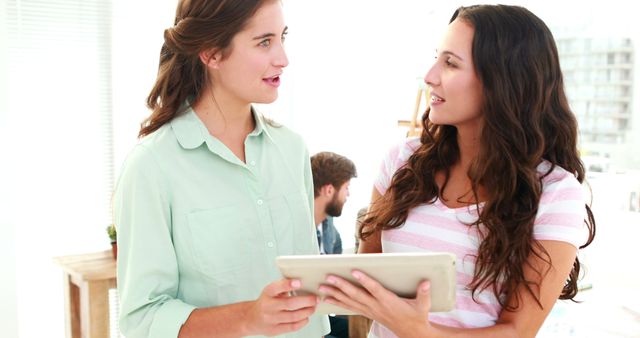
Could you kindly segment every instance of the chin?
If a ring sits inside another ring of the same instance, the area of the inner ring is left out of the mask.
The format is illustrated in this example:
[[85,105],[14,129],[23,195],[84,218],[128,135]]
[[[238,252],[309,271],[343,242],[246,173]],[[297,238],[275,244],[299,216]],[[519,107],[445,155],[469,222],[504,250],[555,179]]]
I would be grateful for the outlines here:
[[431,113],[429,116],[429,121],[434,124],[437,125],[447,124],[445,123],[447,122],[437,116],[433,116]]
[[278,97],[278,96],[277,92],[275,95],[265,95],[257,98],[252,102],[256,103],[263,104],[268,104],[272,103],[276,101]]

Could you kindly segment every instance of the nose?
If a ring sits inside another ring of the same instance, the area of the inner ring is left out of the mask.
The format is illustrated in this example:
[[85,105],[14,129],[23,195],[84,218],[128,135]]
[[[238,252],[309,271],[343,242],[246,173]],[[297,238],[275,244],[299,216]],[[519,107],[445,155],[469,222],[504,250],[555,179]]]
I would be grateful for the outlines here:
[[433,87],[439,85],[439,79],[440,73],[438,64],[437,62],[432,65],[432,66],[425,75],[424,80],[424,81],[428,86]]
[[282,68],[286,67],[289,63],[287,55],[283,44],[279,44],[279,46],[276,51],[275,54],[273,62],[274,66]]

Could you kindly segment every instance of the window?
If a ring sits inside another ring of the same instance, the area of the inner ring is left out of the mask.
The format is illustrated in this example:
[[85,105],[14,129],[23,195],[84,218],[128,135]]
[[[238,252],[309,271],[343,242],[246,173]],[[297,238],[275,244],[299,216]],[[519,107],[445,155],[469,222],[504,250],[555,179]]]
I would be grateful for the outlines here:
[[[15,206],[9,211],[15,232],[16,286],[18,329],[21,337],[34,337],[59,336],[64,330],[61,275],[59,268],[53,264],[52,257],[65,254],[89,252],[108,245],[104,229],[111,221],[110,198],[113,182],[113,156],[111,136],[111,4],[109,0],[5,0],[0,2],[7,19],[1,21],[7,42],[0,47],[6,57],[8,89],[6,103],[7,119],[11,126],[4,137],[12,141],[8,148],[11,160],[9,190]],[[34,325],[33,318],[37,318],[38,325]]]

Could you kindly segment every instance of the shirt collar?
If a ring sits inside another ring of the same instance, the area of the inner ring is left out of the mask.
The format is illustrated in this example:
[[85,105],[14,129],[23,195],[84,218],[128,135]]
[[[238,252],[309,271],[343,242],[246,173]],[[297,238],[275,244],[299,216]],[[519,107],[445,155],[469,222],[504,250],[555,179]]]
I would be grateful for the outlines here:
[[171,120],[171,126],[180,145],[186,149],[194,149],[206,142],[206,128],[197,116],[190,106],[186,110]]
[[[179,144],[186,149],[194,149],[205,143],[210,136],[208,130],[190,106],[187,106],[184,112],[183,112],[171,120],[171,126],[174,131]],[[256,126],[249,136],[257,136],[263,133],[272,141],[274,141],[268,130],[266,118],[263,116],[252,107],[251,110]]]
[[251,110],[254,117],[254,121],[256,122],[256,126],[254,130],[248,135],[252,136],[256,136],[259,135],[264,132],[268,139],[273,142],[273,139],[271,135],[270,136],[269,128],[267,128],[267,124],[272,123],[259,112],[252,106]]

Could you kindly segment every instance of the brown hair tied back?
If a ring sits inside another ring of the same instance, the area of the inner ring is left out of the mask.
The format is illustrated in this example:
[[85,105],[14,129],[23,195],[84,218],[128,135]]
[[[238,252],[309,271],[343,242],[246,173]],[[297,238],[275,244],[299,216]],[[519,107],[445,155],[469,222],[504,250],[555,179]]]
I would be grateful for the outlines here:
[[210,50],[221,50],[223,57],[229,53],[229,47],[234,36],[245,27],[248,21],[262,5],[269,0],[181,0],[177,8],[174,27],[169,28],[164,31],[164,41],[160,54],[160,60],[158,73],[156,81],[147,99],[147,105],[152,111],[151,115],[142,122],[139,137],[143,137],[152,133],[181,113],[180,109],[189,97],[197,100],[207,83],[207,72],[199,57],[200,52]]

